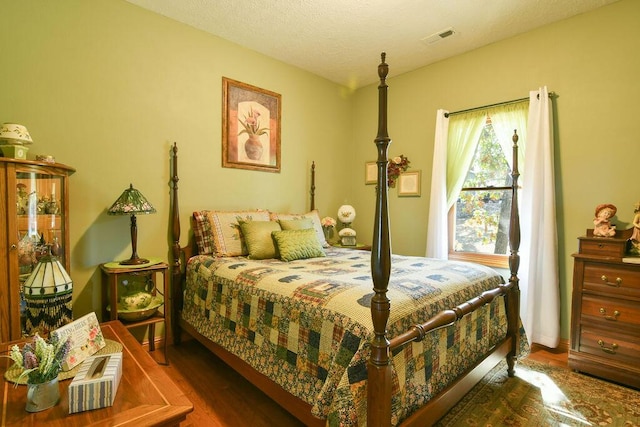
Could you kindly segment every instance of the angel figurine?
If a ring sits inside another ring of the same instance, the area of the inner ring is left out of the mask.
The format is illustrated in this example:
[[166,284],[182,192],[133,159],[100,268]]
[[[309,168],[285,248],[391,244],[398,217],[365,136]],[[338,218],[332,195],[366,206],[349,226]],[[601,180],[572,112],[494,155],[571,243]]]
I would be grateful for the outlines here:
[[594,231],[592,235],[602,237],[613,237],[616,231],[615,226],[610,224],[610,219],[616,214],[617,210],[616,206],[609,204],[601,204],[596,207],[595,211],[594,226]]

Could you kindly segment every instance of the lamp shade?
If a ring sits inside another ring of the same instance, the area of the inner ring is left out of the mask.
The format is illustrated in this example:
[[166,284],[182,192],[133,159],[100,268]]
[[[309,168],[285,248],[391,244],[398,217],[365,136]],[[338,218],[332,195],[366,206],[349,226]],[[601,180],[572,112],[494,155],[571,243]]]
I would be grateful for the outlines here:
[[156,212],[155,208],[149,203],[143,195],[130,184],[129,188],[125,190],[109,209],[107,213],[110,215],[130,215],[131,219],[131,232],[132,254],[128,260],[122,261],[119,264],[126,265],[139,265],[148,263],[149,259],[140,258],[137,253],[137,225],[136,214],[150,214]]
[[355,220],[356,214],[354,206],[348,205],[343,205],[339,207],[337,215],[340,222],[347,224],[351,223]]
[[24,289],[25,297],[34,298],[44,297],[72,292],[72,280],[58,259],[53,256],[44,256],[38,263],[28,278],[24,285]]
[[0,126],[0,141],[8,144],[21,145],[25,145],[33,143],[32,139],[26,127],[22,125],[10,123],[5,123]]
[[155,208],[147,200],[141,193],[130,184],[130,187],[125,190],[109,209],[107,213],[110,215],[151,214],[156,212]]
[[73,285],[70,277],[61,263],[56,257],[49,255],[41,258],[36,266],[24,284],[25,316],[26,320],[25,325],[26,333],[31,334],[37,332],[45,334],[72,321],[72,297]]

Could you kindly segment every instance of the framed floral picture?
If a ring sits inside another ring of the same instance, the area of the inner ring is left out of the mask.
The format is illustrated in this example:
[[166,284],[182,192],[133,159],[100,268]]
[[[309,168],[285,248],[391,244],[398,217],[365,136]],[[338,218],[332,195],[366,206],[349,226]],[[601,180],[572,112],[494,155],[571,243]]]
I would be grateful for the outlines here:
[[398,181],[398,196],[403,197],[419,197],[421,194],[420,181],[421,183],[421,173],[418,169],[417,171],[407,171],[400,174]]
[[377,163],[376,161],[372,161],[370,162],[366,162],[365,165],[365,184],[367,185],[372,184],[376,184],[377,182]]
[[281,144],[280,135],[281,113],[281,95],[273,92],[244,83],[223,77],[222,151],[222,167],[265,171],[279,173],[281,169]]

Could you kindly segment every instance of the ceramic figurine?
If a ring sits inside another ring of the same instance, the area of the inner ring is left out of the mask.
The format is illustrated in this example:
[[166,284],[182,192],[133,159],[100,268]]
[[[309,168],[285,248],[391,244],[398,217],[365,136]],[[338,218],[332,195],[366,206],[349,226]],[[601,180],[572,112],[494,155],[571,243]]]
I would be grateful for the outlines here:
[[616,213],[617,209],[614,205],[610,204],[601,204],[596,207],[595,211],[594,226],[594,236],[605,237],[614,237],[616,230],[615,225],[611,225],[610,220]]
[[640,255],[640,201],[636,203],[634,211],[635,215],[633,221],[633,230],[632,235],[629,240],[630,242],[630,246],[629,250],[630,254],[635,255]]
[[25,215],[28,211],[29,200],[29,196],[26,190],[26,185],[22,183],[17,183],[17,215]]

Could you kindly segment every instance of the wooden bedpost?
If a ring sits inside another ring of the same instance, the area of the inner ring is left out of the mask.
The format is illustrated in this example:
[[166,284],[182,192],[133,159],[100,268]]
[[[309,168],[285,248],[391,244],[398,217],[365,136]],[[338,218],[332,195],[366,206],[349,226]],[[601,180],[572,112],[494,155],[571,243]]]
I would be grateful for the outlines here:
[[391,398],[392,368],[390,362],[390,343],[386,335],[386,331],[390,310],[390,304],[387,293],[391,267],[391,255],[388,208],[388,184],[387,179],[388,147],[391,141],[387,131],[387,90],[386,77],[388,73],[388,66],[385,62],[385,55],[383,51],[378,69],[380,80],[379,89],[379,122],[378,132],[375,142],[378,151],[377,164],[378,170],[376,204],[376,209],[371,257],[371,268],[375,294],[371,301],[371,312],[374,331],[374,337],[371,343],[371,354],[368,364],[368,405],[367,422],[368,426],[383,426],[387,427],[391,425]]
[[172,324],[172,329],[174,333],[174,343],[180,343],[180,329],[178,323],[178,314],[182,307],[181,276],[181,261],[180,236],[181,232],[180,228],[178,195],[178,190],[177,151],[178,153],[177,145],[175,141],[172,150],[172,163],[171,180],[172,184],[171,191],[171,210],[172,258],[171,273],[172,281],[171,292],[172,302],[171,306],[173,311],[171,314]]
[[508,335],[512,337],[512,341],[513,345],[511,351],[507,356],[508,370],[508,374],[511,378],[515,373],[515,364],[517,355],[519,350],[520,308],[520,294],[518,272],[520,261],[519,251],[520,243],[520,226],[518,208],[518,179],[520,175],[518,168],[518,139],[517,130],[514,130],[514,134],[512,138],[513,144],[512,188],[512,203],[510,217],[510,254],[509,259],[510,277],[509,282],[512,287],[507,297],[506,302],[508,325]]
[[312,212],[315,208],[315,163],[313,160],[311,168],[311,177],[310,196],[310,209]]

